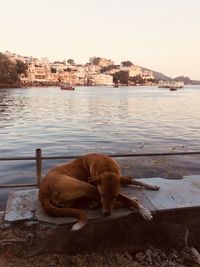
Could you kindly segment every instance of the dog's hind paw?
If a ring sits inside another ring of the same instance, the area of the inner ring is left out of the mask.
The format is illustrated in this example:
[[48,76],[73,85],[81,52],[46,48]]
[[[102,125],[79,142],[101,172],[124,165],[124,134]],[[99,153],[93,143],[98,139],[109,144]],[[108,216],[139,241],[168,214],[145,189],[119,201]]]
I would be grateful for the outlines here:
[[141,204],[139,207],[139,212],[142,217],[146,220],[152,220],[153,218],[153,217],[150,211],[142,206]]
[[136,197],[132,197],[131,199],[138,202],[138,199]]

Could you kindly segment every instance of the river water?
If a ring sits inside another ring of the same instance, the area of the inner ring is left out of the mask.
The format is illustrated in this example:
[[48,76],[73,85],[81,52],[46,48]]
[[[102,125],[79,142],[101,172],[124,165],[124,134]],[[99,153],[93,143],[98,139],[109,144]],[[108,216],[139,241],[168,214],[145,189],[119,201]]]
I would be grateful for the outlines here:
[[[160,89],[156,87],[121,87],[117,88],[101,87],[78,87],[73,91],[64,91],[57,87],[43,87],[20,89],[0,89],[0,151],[1,157],[25,156],[34,156],[35,148],[43,148],[43,155],[70,155],[83,154],[91,152],[110,153],[131,153],[148,151],[148,152],[172,150],[180,148],[187,150],[200,150],[200,86],[189,86],[174,92],[167,89]],[[35,167],[34,162],[14,162],[0,161],[0,184],[18,182],[33,182],[35,175]],[[6,194],[6,190],[0,190],[0,198]],[[51,165],[45,162],[43,172]]]

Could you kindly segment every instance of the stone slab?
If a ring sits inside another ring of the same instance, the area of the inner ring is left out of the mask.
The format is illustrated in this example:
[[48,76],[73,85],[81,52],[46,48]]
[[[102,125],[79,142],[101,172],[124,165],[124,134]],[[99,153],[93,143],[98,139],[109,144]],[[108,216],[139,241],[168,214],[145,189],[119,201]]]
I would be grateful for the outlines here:
[[[191,176],[187,176],[180,180],[172,180],[160,178],[155,178],[139,179],[142,181],[153,184],[160,185],[160,190],[156,191],[145,190],[135,187],[130,187],[122,188],[122,192],[129,197],[137,197],[140,203],[153,212],[160,211],[174,210],[178,209],[200,207],[200,175],[195,175]],[[34,219],[45,222],[60,225],[76,221],[76,218],[62,217],[64,218],[57,218],[49,216],[45,213],[38,200],[38,189],[26,190],[11,192],[9,194],[5,215],[5,221],[9,222]],[[123,217],[135,212],[131,209],[127,208],[116,209],[110,217],[105,217],[102,215],[101,210],[85,210],[89,219],[94,219],[103,218],[106,220]]]
[[[38,206],[37,209],[35,213],[35,217],[40,221],[53,224],[60,225],[77,221],[77,219],[72,217],[57,217],[57,218],[47,215],[40,204],[38,202]],[[96,210],[90,210],[84,209],[85,212],[89,220],[93,219],[108,219],[108,217],[103,216],[103,215],[100,209]],[[127,215],[133,213],[133,210],[129,209],[117,209],[119,210],[115,210],[111,216],[109,216],[109,219],[119,218]]]
[[37,204],[37,202],[38,190],[34,189],[32,190],[24,190],[9,192],[7,204],[5,214],[4,220],[7,222],[12,222],[16,221],[23,220],[33,219],[33,212],[35,211]]
[[[191,208],[200,207],[200,175],[196,175],[192,176],[187,176],[180,180],[173,180],[158,178],[151,178],[152,183],[160,184],[160,190],[156,191],[149,191],[145,190],[145,195],[154,207],[156,211],[165,211],[174,209],[187,209]],[[147,182],[148,182],[148,179],[142,179]]]

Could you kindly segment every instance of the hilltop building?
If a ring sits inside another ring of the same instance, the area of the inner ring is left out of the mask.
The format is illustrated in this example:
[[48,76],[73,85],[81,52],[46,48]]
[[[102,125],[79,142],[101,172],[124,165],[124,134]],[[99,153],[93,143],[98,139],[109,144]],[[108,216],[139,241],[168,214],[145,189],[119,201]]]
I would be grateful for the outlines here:
[[102,66],[100,67],[105,67],[110,65],[114,65],[114,61],[111,61],[113,60],[97,57],[93,57],[92,58],[91,57],[89,61],[90,63],[90,64],[95,65]]

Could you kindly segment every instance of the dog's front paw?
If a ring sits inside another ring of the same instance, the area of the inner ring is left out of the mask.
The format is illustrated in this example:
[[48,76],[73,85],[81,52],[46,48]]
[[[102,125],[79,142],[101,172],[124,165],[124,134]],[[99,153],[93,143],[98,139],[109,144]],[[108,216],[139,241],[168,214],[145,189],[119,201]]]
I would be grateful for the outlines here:
[[156,185],[151,185],[151,190],[159,190],[160,188],[160,186]]
[[138,209],[139,212],[142,217],[146,220],[152,220],[153,218],[153,217],[150,211],[142,206],[141,204]]

